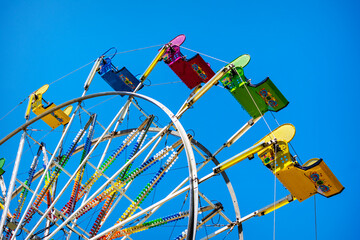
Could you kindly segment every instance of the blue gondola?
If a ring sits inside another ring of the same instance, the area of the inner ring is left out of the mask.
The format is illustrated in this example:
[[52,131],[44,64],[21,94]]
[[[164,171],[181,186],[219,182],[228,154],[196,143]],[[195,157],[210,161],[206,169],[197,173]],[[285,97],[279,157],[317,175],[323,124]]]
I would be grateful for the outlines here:
[[105,58],[100,65],[100,68],[98,72],[103,79],[116,91],[122,91],[133,92],[136,88],[140,82],[129,70],[125,67],[119,70],[113,65],[110,58]]

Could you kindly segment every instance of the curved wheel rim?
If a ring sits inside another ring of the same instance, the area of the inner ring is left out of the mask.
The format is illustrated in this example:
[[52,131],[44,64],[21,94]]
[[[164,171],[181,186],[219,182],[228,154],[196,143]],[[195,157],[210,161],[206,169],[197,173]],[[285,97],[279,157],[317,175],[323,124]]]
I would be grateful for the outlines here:
[[[118,95],[127,95],[133,97],[139,98],[152,103],[165,112],[179,131],[174,134],[181,138],[183,142],[187,145],[185,148],[189,165],[189,166],[193,166],[191,171],[189,167],[191,192],[193,197],[191,197],[190,212],[192,216],[189,217],[188,231],[187,239],[194,239],[196,234],[197,212],[197,204],[198,206],[197,198],[198,200],[197,193],[197,178],[196,165],[190,142],[186,135],[185,131],[176,117],[173,113],[162,104],[153,99],[143,95],[139,94],[124,92],[105,92],[101,93],[93,94],[74,99],[61,104],[54,108],[49,110],[26,123],[21,126],[7,136],[1,140],[0,145],[6,142],[10,138],[15,135],[23,129],[26,129],[30,125],[41,119],[44,116],[58,109],[65,107],[74,103],[80,103],[85,100],[97,97],[105,96]],[[237,204],[236,197],[229,180],[225,172],[222,174],[226,183],[231,196],[235,211],[237,219],[241,218],[240,217],[240,212]],[[192,139],[192,143],[196,142],[199,147],[210,156],[212,156],[210,152],[203,146],[196,141]],[[215,157],[211,157],[211,159],[215,164],[219,164],[218,163]],[[239,232],[239,237],[243,233]],[[103,139],[106,140],[107,136]],[[194,194],[194,190],[196,191]]]

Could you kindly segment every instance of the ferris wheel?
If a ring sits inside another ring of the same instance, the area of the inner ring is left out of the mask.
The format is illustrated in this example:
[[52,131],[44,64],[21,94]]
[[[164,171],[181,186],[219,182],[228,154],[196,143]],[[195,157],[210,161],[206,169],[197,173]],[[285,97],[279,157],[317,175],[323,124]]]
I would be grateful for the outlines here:
[[[267,111],[278,112],[288,105],[287,99],[269,78],[255,85],[244,75],[244,68],[250,61],[250,55],[242,55],[215,72],[199,53],[189,59],[181,53],[185,35],[179,35],[159,49],[155,57],[141,76],[136,77],[125,67],[119,69],[114,64],[115,53],[111,54],[107,51],[93,62],[93,66],[85,82],[82,95],[58,105],[47,101],[48,83],[31,93],[25,113],[26,122],[0,140],[0,145],[10,150],[0,162],[0,174],[4,175],[2,168],[6,159],[14,157],[12,149],[17,146],[13,169],[8,184],[1,175],[0,180],[3,196],[1,204],[2,212],[0,231],[4,239],[142,239],[146,237],[177,239],[197,239],[224,238],[230,233],[238,239],[243,239],[242,223],[252,218],[265,215],[295,200],[303,201],[317,193],[329,197],[341,192],[343,187],[322,159],[312,159],[301,165],[289,150],[289,145],[295,134],[295,127],[290,124],[284,124],[271,131],[248,148],[227,159],[217,159],[218,153],[230,147],[261,119]],[[235,133],[213,153],[182,126],[181,119],[212,87],[219,84],[231,94],[249,115],[251,119]],[[263,163],[289,191],[288,195],[245,216],[241,215],[236,193],[226,172],[231,171],[231,167],[246,159],[252,159],[257,155]],[[153,69],[159,62],[164,62],[191,91],[180,108],[173,112],[164,104],[151,97],[141,94],[141,90]],[[87,94],[96,73],[115,91]],[[219,197],[216,192],[227,192]],[[29,145],[28,149],[24,151],[24,145]]]

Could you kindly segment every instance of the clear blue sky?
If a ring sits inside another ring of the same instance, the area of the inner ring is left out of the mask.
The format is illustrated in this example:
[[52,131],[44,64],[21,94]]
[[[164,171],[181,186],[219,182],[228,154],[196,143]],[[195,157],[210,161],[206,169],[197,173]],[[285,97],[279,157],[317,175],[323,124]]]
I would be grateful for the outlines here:
[[[229,62],[245,52],[253,58],[245,70],[246,76],[256,83],[269,76],[291,103],[275,116],[280,123],[293,123],[298,131],[292,143],[303,162],[313,157],[322,157],[346,188],[342,194],[329,199],[317,196],[317,223],[318,239],[356,238],[359,207],[358,203],[360,178],[358,172],[360,165],[357,157],[356,136],[360,133],[357,117],[360,85],[358,80],[360,29],[359,5],[358,1],[276,1],[141,1],[126,3],[122,1],[15,1],[3,2],[0,12],[0,33],[1,59],[0,84],[2,91],[0,119],[32,92],[46,83],[50,83],[95,59],[110,47],[116,47],[119,52],[166,43],[178,34],[184,34],[188,37],[183,46]],[[182,122],[186,129],[195,129],[196,138],[213,152],[249,119],[242,109],[226,90],[216,87],[206,94]],[[237,193],[242,216],[270,203],[273,198],[273,188],[272,175],[258,164],[260,160],[256,158],[229,170],[229,175]],[[301,203],[296,202],[276,211],[276,239],[315,239],[314,226],[314,203],[312,198]],[[191,91],[178,82],[164,87],[146,87],[140,92],[159,100],[175,112]],[[64,79],[52,85],[53,94],[50,100],[59,103],[80,96],[85,77],[90,70],[89,66],[73,78]],[[243,225],[246,239],[271,239],[273,235],[273,215],[250,220]],[[126,65],[135,74],[142,73],[158,50],[154,48],[114,58],[118,66]],[[260,122],[236,144],[221,155],[219,160],[223,160],[247,148],[268,132],[266,125]],[[24,122],[24,104],[0,121],[0,138]],[[178,81],[177,77],[161,62],[161,68],[149,76],[153,84]],[[96,75],[97,89],[92,88],[90,93],[110,91],[109,87]],[[223,63],[204,57],[215,70],[221,69]],[[277,126],[270,113],[265,116],[272,126]],[[11,169],[10,165],[4,178],[9,181]],[[0,156],[8,150],[0,146]],[[191,56],[195,53],[185,51],[186,55]]]

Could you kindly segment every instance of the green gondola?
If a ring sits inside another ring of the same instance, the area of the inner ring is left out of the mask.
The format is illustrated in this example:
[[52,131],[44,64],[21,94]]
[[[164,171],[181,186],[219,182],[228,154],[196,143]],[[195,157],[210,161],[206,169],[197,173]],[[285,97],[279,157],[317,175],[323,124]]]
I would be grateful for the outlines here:
[[243,69],[250,61],[250,55],[244,54],[233,61],[227,66],[234,66],[231,71],[230,71],[220,80],[223,85],[234,97],[242,106],[247,113],[254,119],[261,116],[268,111],[272,111],[276,112],[282,109],[288,105],[288,101],[270,79],[269,77],[257,84],[251,84],[249,80],[245,77]]

